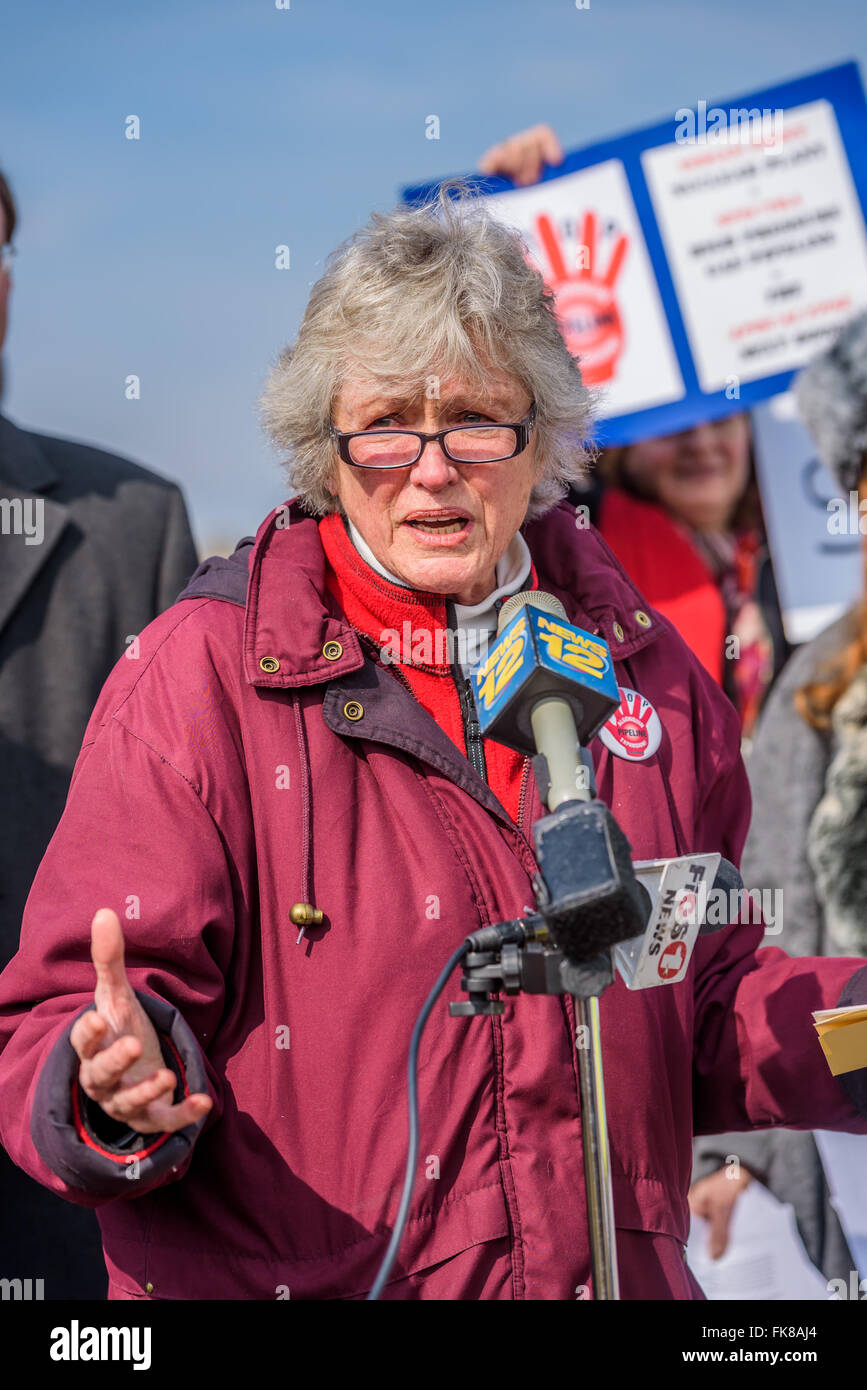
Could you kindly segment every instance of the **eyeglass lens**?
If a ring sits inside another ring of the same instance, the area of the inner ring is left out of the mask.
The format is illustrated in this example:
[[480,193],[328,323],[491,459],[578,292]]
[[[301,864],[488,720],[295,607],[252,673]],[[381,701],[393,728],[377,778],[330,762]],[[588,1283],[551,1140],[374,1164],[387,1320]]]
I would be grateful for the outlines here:
[[[491,428],[457,428],[448,432],[444,438],[448,453],[458,461],[471,462],[495,461],[513,454],[517,446],[516,430],[509,427],[492,426]],[[353,462],[361,466],[375,467],[398,466],[414,462],[419,455],[419,441],[415,436],[392,431],[354,437],[350,442],[350,455]]]

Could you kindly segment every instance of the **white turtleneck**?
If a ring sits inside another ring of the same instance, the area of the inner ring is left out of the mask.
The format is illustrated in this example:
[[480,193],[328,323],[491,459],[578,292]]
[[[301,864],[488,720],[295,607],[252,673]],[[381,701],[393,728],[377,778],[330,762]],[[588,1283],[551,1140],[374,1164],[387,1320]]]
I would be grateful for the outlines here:
[[[531,555],[525,540],[518,530],[512,538],[507,549],[497,564],[495,572],[497,586],[489,596],[475,605],[454,604],[457,627],[464,635],[463,642],[457,644],[456,657],[465,678],[475,669],[484,655],[489,641],[496,632],[499,608],[504,599],[524,588],[531,569]],[[349,534],[355,548],[371,568],[395,585],[412,590],[411,586],[388,571],[378,560],[348,516],[346,521]]]

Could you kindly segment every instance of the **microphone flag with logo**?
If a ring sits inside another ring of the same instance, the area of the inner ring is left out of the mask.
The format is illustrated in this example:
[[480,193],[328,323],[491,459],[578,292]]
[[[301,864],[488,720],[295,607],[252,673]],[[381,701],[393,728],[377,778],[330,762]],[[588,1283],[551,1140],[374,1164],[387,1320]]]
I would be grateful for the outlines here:
[[621,702],[610,652],[605,641],[568,622],[560,600],[544,592],[532,590],[513,596],[501,609],[498,637],[474,676],[474,692],[482,734],[528,755],[537,752],[530,716],[535,702],[548,698],[564,700],[573,710],[578,741],[585,746]]

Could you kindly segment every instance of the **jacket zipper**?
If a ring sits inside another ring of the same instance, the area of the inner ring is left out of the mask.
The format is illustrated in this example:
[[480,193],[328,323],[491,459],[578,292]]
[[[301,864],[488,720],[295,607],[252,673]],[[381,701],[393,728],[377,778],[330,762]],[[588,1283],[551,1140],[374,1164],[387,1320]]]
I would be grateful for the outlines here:
[[465,742],[469,761],[479,775],[487,782],[487,770],[482,736],[474,703],[471,680],[467,677],[462,680],[458,670],[453,666],[452,673],[460,696]]
[[[469,678],[463,680],[456,664],[452,663],[450,667],[453,680],[456,686],[460,702],[463,729],[468,758],[477,773],[487,782],[487,772],[480,726],[478,721],[472,694],[472,684]],[[393,674],[414,698],[416,698],[411,685],[397,663],[390,662],[386,668]],[[365,644],[369,644],[370,638]]]
[[[472,680],[468,677],[464,677],[457,662],[453,661],[450,665],[451,673],[459,696],[467,757],[474,769],[484,781],[488,782],[486,763],[480,725],[478,721],[472,690]],[[454,630],[456,625],[454,605],[447,600],[447,615],[449,628]]]
[[517,820],[516,822],[519,832],[523,833],[522,822],[527,791],[529,780],[529,775],[532,764],[532,760],[528,757],[525,760],[523,769],[519,800]]

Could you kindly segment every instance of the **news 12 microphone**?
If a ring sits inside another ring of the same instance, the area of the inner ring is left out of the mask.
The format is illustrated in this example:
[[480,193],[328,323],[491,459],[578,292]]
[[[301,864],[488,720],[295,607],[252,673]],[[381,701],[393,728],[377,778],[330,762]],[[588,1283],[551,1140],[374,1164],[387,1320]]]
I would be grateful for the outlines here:
[[607,644],[568,622],[562,602],[546,592],[532,590],[519,593],[507,600],[500,611],[496,642],[474,676],[474,692],[482,734],[525,754],[544,755],[548,779],[547,804],[552,812],[563,800],[588,799],[579,745],[587,745],[621,701]]
[[642,932],[650,902],[634,874],[629,843],[607,806],[592,797],[580,746],[593,737],[620,701],[608,644],[569,622],[562,604],[552,594],[527,590],[508,599],[500,612],[497,639],[474,677],[474,693],[482,735],[535,757],[543,762],[546,786],[540,789],[551,813],[534,824],[534,838],[541,877],[534,885],[538,909],[555,943],[571,963],[580,965]]

